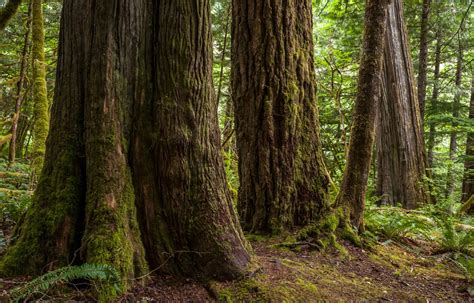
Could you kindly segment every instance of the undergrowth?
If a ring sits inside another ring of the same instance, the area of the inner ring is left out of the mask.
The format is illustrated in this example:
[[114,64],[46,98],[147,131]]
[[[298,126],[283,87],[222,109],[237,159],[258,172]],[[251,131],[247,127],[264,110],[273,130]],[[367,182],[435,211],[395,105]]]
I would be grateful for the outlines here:
[[408,240],[421,242],[430,247],[429,253],[435,256],[442,256],[452,261],[465,275],[467,279],[471,281],[474,275],[474,229],[472,218],[456,211],[452,204],[442,203],[435,205],[431,205],[415,210],[406,210],[398,207],[388,206],[377,206],[373,203],[369,203],[365,213],[365,221],[366,231],[364,235],[366,239],[373,241],[401,241]]
[[73,280],[85,279],[91,281],[97,288],[97,283],[105,283],[118,291],[120,290],[120,275],[114,268],[108,265],[88,264],[84,264],[79,266],[67,266],[47,273],[17,288],[13,289],[10,293],[10,297],[12,301],[17,302],[26,298],[31,298],[36,294],[43,294],[54,287],[59,285],[63,285],[75,281]]

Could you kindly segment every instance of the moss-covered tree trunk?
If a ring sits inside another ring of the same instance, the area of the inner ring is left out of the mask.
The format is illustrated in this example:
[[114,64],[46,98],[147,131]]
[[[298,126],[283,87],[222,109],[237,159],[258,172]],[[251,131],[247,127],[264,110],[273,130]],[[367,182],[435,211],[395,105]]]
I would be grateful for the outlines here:
[[150,5],[148,18],[154,19],[153,27],[147,28],[145,41],[153,40],[144,50],[147,61],[144,66],[149,66],[139,89],[145,91],[139,95],[134,107],[136,126],[131,144],[131,158],[139,215],[147,219],[140,221],[147,252],[156,252],[146,255],[153,268],[166,262],[166,268],[188,275],[222,278],[232,278],[241,274],[249,260],[248,247],[235,214],[226,180],[220,148],[220,137],[217,118],[217,104],[212,83],[212,44],[210,22],[210,1],[166,0]]
[[44,48],[44,25],[42,4],[44,0],[32,0],[32,13],[33,17],[32,26],[32,48],[33,70],[33,88],[34,116],[32,156],[32,174],[35,181],[40,174],[43,166],[45,151],[45,144],[49,128],[49,104],[47,94],[46,71],[46,66]]
[[407,208],[414,208],[421,204],[426,203],[429,198],[424,188],[425,169],[424,146],[421,118],[411,57],[409,51],[407,33],[403,15],[403,6],[401,0],[393,0],[389,5],[387,17],[387,29],[385,37],[385,44],[381,99],[376,130],[377,142],[377,187],[376,194],[381,197],[380,204],[393,204],[400,203]]
[[[464,202],[468,201],[474,194],[474,132],[469,132],[467,136],[466,145],[466,150],[464,166],[465,168],[464,173],[464,177],[462,187],[462,192],[461,201]],[[471,81],[471,94],[469,110],[469,119],[474,122],[474,73]],[[472,212],[472,208],[470,211]]]
[[304,225],[321,216],[328,207],[328,178],[323,162],[319,133],[315,78],[313,61],[312,22],[312,8],[310,0],[270,1],[233,0],[232,40],[232,90],[235,113],[236,135],[238,152],[240,184],[238,203],[238,207],[245,229],[255,232],[278,232],[285,228]]
[[339,195],[336,202],[340,206],[344,207],[346,211],[349,211],[352,225],[357,228],[361,227],[363,220],[363,213],[365,206],[365,198],[375,133],[375,121],[378,108],[381,89],[381,79],[383,52],[387,18],[387,7],[390,0],[366,0],[366,6],[364,32],[364,42],[358,82],[358,92],[355,105],[350,141],[346,165]]
[[2,31],[7,25],[10,20],[16,13],[18,9],[21,4],[21,0],[9,0],[3,8],[0,8],[0,31]]
[[220,141],[217,122],[217,105],[213,97],[209,1],[190,2],[183,0],[92,1],[88,0],[65,0],[63,9],[56,89],[44,168],[31,207],[22,223],[16,230],[16,239],[0,263],[1,275],[36,274],[46,268],[67,265],[72,261],[111,264],[121,272],[125,286],[149,268],[157,268],[182,275],[207,279],[222,279],[233,278],[243,274],[250,259],[249,250],[232,207],[220,153]]

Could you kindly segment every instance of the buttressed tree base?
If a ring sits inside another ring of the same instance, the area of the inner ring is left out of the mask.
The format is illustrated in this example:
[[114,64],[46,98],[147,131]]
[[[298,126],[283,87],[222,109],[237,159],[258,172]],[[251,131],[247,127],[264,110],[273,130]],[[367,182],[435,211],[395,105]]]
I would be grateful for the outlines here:
[[202,279],[228,279],[238,277],[245,272],[250,259],[250,248],[243,235],[231,202],[219,149],[220,144],[216,104],[213,98],[210,17],[210,1],[165,0],[109,1],[64,0],[55,97],[51,115],[51,131],[48,139],[44,165],[32,206],[16,230],[17,238],[1,260],[0,271],[2,275],[39,274],[44,270],[81,262],[109,264],[120,270],[126,288],[130,280],[160,266],[165,271]]

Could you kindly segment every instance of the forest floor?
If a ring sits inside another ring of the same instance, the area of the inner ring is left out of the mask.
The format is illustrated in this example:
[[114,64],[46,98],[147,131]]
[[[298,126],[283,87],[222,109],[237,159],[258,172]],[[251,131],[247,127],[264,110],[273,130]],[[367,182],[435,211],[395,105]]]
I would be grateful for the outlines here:
[[[342,254],[335,249],[324,252],[308,251],[303,247],[297,252],[277,247],[278,239],[261,239],[251,241],[261,267],[251,276],[236,282],[218,283],[205,287],[195,283],[175,280],[166,277],[156,278],[144,287],[136,287],[118,302],[148,301],[153,302],[316,302],[324,301],[357,302],[474,302],[474,297],[470,297],[468,291],[469,285],[462,274],[445,256],[434,256],[424,255],[402,244],[392,243],[375,245],[370,249],[358,248],[346,243],[347,254]],[[427,252],[428,247],[420,245],[417,250]]]
[[[318,302],[322,301],[335,302],[474,302],[474,297],[470,297],[468,292],[474,285],[470,285],[462,274],[446,256],[429,256],[429,246],[413,242],[402,244],[389,241],[384,244],[378,244],[368,248],[359,248],[346,243],[347,254],[331,249],[325,252],[310,251],[302,245],[297,252],[277,246],[281,239],[273,238],[250,237],[259,265],[258,269],[249,276],[239,281],[202,285],[190,280],[181,280],[168,276],[158,276],[150,278],[145,285],[137,285],[115,302]],[[85,290],[73,290],[65,291],[63,287],[60,292],[52,292],[41,297],[41,301],[62,302],[93,302],[92,297]],[[22,283],[25,279],[18,280],[0,280],[0,293]]]

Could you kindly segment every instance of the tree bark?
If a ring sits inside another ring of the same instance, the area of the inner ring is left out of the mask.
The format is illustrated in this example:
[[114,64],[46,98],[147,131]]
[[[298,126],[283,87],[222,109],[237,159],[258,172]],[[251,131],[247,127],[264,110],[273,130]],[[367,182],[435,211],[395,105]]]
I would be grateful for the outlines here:
[[33,141],[32,152],[32,173],[34,182],[40,174],[43,166],[45,151],[45,144],[49,128],[49,104],[47,94],[46,71],[46,66],[44,48],[44,31],[43,10],[42,8],[43,0],[32,0],[32,13],[33,17],[32,26],[32,42],[33,70],[33,92],[34,114]]
[[422,127],[413,69],[409,50],[407,33],[404,21],[402,2],[398,0],[393,0],[389,5],[387,17],[387,28],[385,39],[384,63],[383,67],[381,100],[376,130],[377,134],[377,196],[381,197],[380,204],[392,204],[400,203],[406,208],[415,208],[420,204],[426,203],[429,199],[423,184],[425,175],[424,148]]
[[276,233],[293,226],[302,226],[321,217],[328,208],[328,176],[324,166],[320,141],[313,54],[312,27],[312,6],[310,0],[268,1],[233,0],[232,38],[232,95],[235,113],[236,137],[238,151],[240,184],[238,203],[238,209],[245,229],[253,232]]
[[[441,26],[437,24],[436,37],[435,60],[434,65],[433,88],[430,107],[433,114],[437,108],[438,103],[439,89],[440,74],[441,56],[442,40],[441,31]],[[434,158],[434,153],[436,130],[436,125],[434,122],[430,122],[429,132],[428,139],[428,166],[431,170],[433,168]]]
[[[467,136],[466,145],[466,155],[464,167],[464,176],[463,180],[461,201],[464,202],[468,201],[474,194],[474,132],[469,132]],[[471,94],[469,110],[469,117],[470,121],[474,121],[474,74],[471,81]]]
[[344,207],[350,214],[352,225],[357,228],[361,228],[363,223],[363,213],[365,206],[365,198],[370,167],[375,130],[375,122],[381,88],[381,79],[385,32],[386,30],[388,0],[381,1],[377,0],[366,0],[366,6],[364,32],[364,42],[358,82],[358,90],[353,117],[348,154],[340,192],[335,203]]
[[430,7],[431,0],[423,0],[423,5],[421,17],[420,34],[420,44],[418,74],[418,100],[419,104],[421,121],[423,126],[424,119],[426,93],[427,75],[428,44],[429,23],[429,19]]
[[15,15],[18,10],[18,9],[21,4],[21,0],[9,0],[5,6],[1,9],[0,10],[0,31],[4,30],[8,23]]
[[220,152],[220,141],[217,120],[217,105],[213,97],[210,16],[210,1],[159,0],[118,1],[64,0],[56,89],[44,168],[31,206],[24,221],[16,231],[17,238],[0,263],[0,273],[4,275],[25,274],[39,274],[42,268],[63,266],[72,262],[109,263],[121,272],[125,289],[133,278],[143,274],[149,267],[190,277],[209,279],[228,279],[243,275],[250,258],[250,248],[243,235],[232,207]]
[[146,250],[160,252],[147,255],[152,267],[160,265],[167,261],[167,268],[186,275],[212,277],[221,279],[234,278],[242,273],[249,259],[248,247],[235,214],[227,184],[220,148],[221,144],[217,118],[217,103],[213,96],[210,15],[210,1],[166,0],[152,7],[156,17],[156,27],[146,31],[154,34],[154,50],[145,50],[153,52],[156,63],[143,83],[153,83],[153,97],[136,103],[134,109],[138,127],[131,143],[131,161],[135,185],[140,214],[146,218],[141,224]]
[[31,0],[28,9],[28,19],[26,25],[26,29],[24,37],[24,42],[20,66],[20,72],[19,79],[17,83],[17,92],[15,98],[15,110],[14,115],[12,121],[12,136],[10,141],[9,152],[9,163],[14,163],[16,159],[17,144],[18,132],[18,125],[20,117],[21,105],[23,101],[23,96],[22,91],[24,87],[24,83],[28,60],[28,53],[30,49],[30,37],[32,17],[32,6],[33,2]]
[[[461,103],[461,90],[463,67],[463,49],[461,41],[460,34],[458,34],[458,47],[456,68],[455,85],[456,89],[452,106],[452,119],[450,136],[449,157],[450,162],[447,169],[447,179],[445,194],[445,198],[449,198],[452,194],[454,190],[455,177],[453,173],[453,164],[456,159],[457,145],[457,132],[456,128],[458,124]],[[461,31],[462,29],[462,23],[461,25]]]

